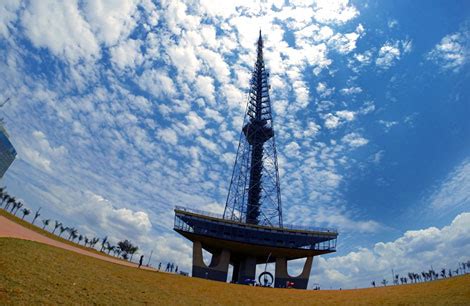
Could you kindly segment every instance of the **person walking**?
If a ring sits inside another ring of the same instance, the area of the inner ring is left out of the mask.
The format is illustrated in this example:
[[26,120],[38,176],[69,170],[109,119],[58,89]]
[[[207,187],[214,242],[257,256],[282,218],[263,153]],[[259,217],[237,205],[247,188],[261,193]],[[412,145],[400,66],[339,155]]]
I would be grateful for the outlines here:
[[158,269],[160,272],[161,268],[161,263],[162,265],[161,261],[158,266]]
[[178,266],[176,265],[175,273],[178,273]]
[[144,255],[141,255],[139,262],[139,264],[138,268],[141,268],[143,261]]
[[170,264],[168,261],[165,272],[169,272],[170,268]]

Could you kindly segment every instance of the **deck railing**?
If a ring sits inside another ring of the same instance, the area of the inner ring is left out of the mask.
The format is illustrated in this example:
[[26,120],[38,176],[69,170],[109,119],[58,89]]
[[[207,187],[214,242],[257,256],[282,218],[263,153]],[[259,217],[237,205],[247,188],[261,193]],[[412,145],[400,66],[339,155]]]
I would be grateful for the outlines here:
[[[297,225],[287,224],[283,224],[283,226],[282,227],[276,226],[270,226],[270,227],[282,229],[301,230],[314,231],[321,232],[338,233],[337,229],[333,228],[319,227],[307,226]],[[213,213],[209,212],[181,206],[176,206],[175,209],[178,210],[187,212],[201,215],[220,219],[228,220],[230,219],[224,219],[222,214]]]

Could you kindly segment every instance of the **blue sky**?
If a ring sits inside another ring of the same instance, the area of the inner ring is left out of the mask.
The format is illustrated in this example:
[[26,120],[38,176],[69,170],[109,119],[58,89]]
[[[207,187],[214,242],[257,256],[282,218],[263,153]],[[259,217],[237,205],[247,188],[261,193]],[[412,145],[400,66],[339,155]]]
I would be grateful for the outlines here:
[[[325,287],[346,287],[367,286],[371,280],[388,276],[392,268],[402,274],[414,269],[455,265],[470,253],[470,97],[469,76],[470,7],[466,1],[344,1],[225,1],[215,4],[210,1],[1,1],[0,5],[0,98],[12,97],[1,113],[19,156],[1,183],[31,208],[42,207],[43,216],[60,219],[88,235],[110,236],[112,241],[129,237],[147,253],[155,249],[155,261],[175,260],[189,272],[191,245],[172,231],[173,207],[179,205],[217,212],[223,211],[243,116],[250,75],[255,59],[255,45],[259,28],[264,32],[266,65],[270,72],[271,96],[279,156],[284,221],[294,224],[337,227],[340,231],[338,252],[315,260],[311,279]],[[300,263],[294,263],[291,271],[298,271]]]

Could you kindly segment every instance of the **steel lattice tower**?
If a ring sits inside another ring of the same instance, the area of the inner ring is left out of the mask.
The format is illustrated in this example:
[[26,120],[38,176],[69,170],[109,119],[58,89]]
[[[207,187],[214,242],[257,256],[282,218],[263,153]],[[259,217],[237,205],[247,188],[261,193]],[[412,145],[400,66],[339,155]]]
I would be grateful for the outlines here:
[[[258,282],[262,284],[261,275],[270,275],[276,288],[291,287],[302,289],[307,288],[314,257],[336,251],[336,243],[338,232],[334,229],[302,227],[283,224],[278,169],[273,121],[269,94],[268,73],[265,68],[263,57],[263,41],[261,31],[257,44],[257,58],[250,84],[249,96],[225,208],[223,216],[181,206],[175,207],[174,230],[193,242],[193,253],[192,276],[219,281],[226,282],[230,265],[233,268],[231,282],[242,284],[253,284],[256,280],[256,269],[259,264],[275,263],[275,276],[265,270],[258,278]],[[289,275],[287,266],[288,261],[306,257],[302,272],[296,276]],[[204,263],[203,249],[213,255],[209,264]]]
[[240,135],[239,145],[233,171],[223,217],[226,219],[253,224],[282,227],[282,212],[279,179],[277,157],[269,90],[268,78],[269,74],[266,70],[263,57],[263,42],[260,30],[257,46],[257,58],[250,83],[250,89],[242,131]]

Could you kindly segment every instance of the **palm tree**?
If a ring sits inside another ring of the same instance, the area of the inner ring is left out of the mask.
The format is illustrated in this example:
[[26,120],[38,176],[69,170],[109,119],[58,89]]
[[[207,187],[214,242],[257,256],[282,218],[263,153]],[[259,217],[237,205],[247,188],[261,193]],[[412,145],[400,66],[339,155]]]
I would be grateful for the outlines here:
[[68,238],[69,241],[72,237],[72,236],[77,235],[77,231],[78,233],[77,229],[76,229],[72,227],[73,228],[69,228],[69,232],[70,234]]
[[43,229],[44,231],[46,226],[47,227],[49,225],[50,221],[50,219],[45,219],[43,220],[42,220],[44,227],[43,225]]
[[97,242],[98,243],[99,242],[99,238],[96,237],[91,240],[91,245],[90,243],[91,247],[93,247],[94,248]]
[[20,208],[23,207],[23,203],[21,202],[17,202],[16,209],[16,210],[14,213],[15,217],[17,213]]
[[80,243],[83,239],[84,238],[83,235],[80,234],[78,237],[78,244],[80,244]]
[[5,202],[6,200],[7,202],[10,197],[8,193],[4,192],[2,195],[1,200],[1,204],[0,206],[3,206],[4,202]]
[[18,204],[18,202],[16,201],[12,203],[12,206],[10,210],[10,213],[13,213],[13,210],[15,210]]
[[113,246],[108,242],[107,243],[107,244],[105,248],[108,250],[108,256],[112,250],[113,251],[115,247]]
[[52,234],[54,234],[57,229],[58,228],[63,224],[57,220],[55,220],[54,230],[53,230]]
[[5,210],[8,210],[9,206],[14,203],[16,203],[16,201],[15,197],[11,197],[9,196],[7,201],[6,203]]
[[383,279],[381,283],[385,286],[387,285],[388,281],[385,279]]
[[105,244],[107,243],[108,239],[108,237],[106,236],[102,239],[100,252],[103,252],[104,247],[105,249]]
[[1,197],[1,203],[0,205],[3,206],[4,202],[8,201],[9,197],[10,197],[8,193],[4,192]]
[[408,274],[408,279],[409,277],[411,284],[413,280],[413,275],[410,271]]
[[89,242],[88,236],[87,238],[85,235],[84,240],[84,245],[87,246]]
[[431,280],[433,280],[438,279],[438,275],[432,268],[431,270],[429,270],[430,275],[431,273]]
[[59,227],[60,232],[59,237],[62,237],[60,236],[64,233],[63,232],[68,230],[68,227],[63,227],[65,226],[60,225],[60,229]]
[[71,241],[73,242],[78,236],[76,232],[76,229],[74,233],[73,231],[71,234],[72,238]]
[[130,261],[132,261],[132,259],[133,255],[137,252],[139,248],[137,246],[133,246],[130,250],[130,252],[129,252],[131,255]]
[[36,211],[35,216],[32,221],[32,223],[33,225],[35,221],[41,214],[40,213],[41,207]]
[[29,215],[31,212],[29,209],[25,208],[24,207],[22,211],[23,213],[22,220],[24,220],[25,216]]
[[444,278],[446,277],[446,270],[444,267],[441,271],[441,277]]
[[[7,194],[6,191],[6,187],[0,187],[0,201],[3,197],[3,196]],[[0,208],[3,204],[3,201],[1,201],[0,206]]]

